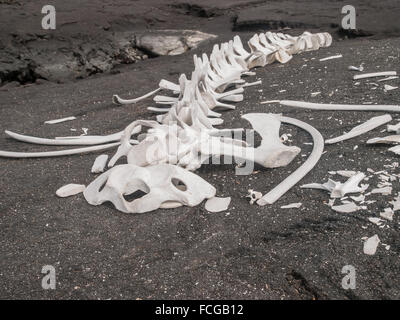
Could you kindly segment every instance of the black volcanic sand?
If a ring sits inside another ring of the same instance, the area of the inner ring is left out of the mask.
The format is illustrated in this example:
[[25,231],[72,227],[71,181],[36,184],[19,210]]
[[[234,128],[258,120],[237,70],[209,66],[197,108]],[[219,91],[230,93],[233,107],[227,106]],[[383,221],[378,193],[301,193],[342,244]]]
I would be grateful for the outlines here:
[[[400,188],[399,183],[393,182],[393,196],[370,195],[367,199],[378,201],[364,210],[348,214],[335,213],[327,206],[328,194],[322,191],[300,189],[299,184],[326,181],[330,170],[384,170],[384,165],[400,161],[386,146],[366,146],[367,139],[383,135],[382,127],[354,139],[326,147],[326,152],[312,172],[275,204],[263,207],[249,205],[246,195],[249,188],[266,193],[297,168],[311,151],[309,135],[292,126],[282,125],[281,133],[292,133],[293,144],[302,148],[301,154],[288,167],[271,170],[257,167],[251,176],[235,176],[234,165],[206,165],[196,172],[216,187],[218,196],[232,196],[229,211],[213,214],[206,212],[203,205],[139,214],[126,214],[116,211],[110,203],[96,207],[88,205],[82,195],[61,199],[56,197],[55,190],[68,183],[89,183],[96,177],[89,171],[97,154],[81,155],[48,159],[0,159],[1,192],[0,203],[1,249],[0,272],[0,298],[53,299],[183,299],[187,298],[256,299],[400,299],[400,240],[398,212],[388,228],[381,229],[366,219],[371,216],[378,216]],[[155,104],[149,99],[135,105],[118,106],[111,104],[111,96],[116,93],[124,97],[138,96],[156,88],[161,78],[177,81],[179,74],[193,71],[192,54],[211,51],[212,45],[232,38],[237,32],[231,32],[232,23],[228,15],[208,17],[206,12],[192,18],[191,28],[218,34],[219,38],[183,55],[145,60],[119,69],[120,73],[99,75],[61,85],[47,82],[39,86],[34,84],[0,90],[0,128],[41,137],[50,137],[80,134],[83,127],[89,128],[89,134],[109,134],[120,130],[137,118],[150,119],[155,116],[145,108]],[[262,79],[262,85],[245,89],[245,101],[237,103],[237,110],[224,113],[224,127],[250,127],[241,115],[252,112],[268,112],[279,113],[305,121],[316,127],[325,138],[336,136],[382,112],[321,112],[260,104],[262,100],[293,99],[318,102],[399,104],[400,90],[384,92],[382,83],[373,91],[375,79],[361,80],[357,87],[347,66],[364,63],[367,72],[395,70],[399,72],[400,38],[380,39],[359,38],[347,41],[335,41],[332,47],[298,55],[285,65],[275,64],[256,69],[254,80]],[[0,150],[31,151],[53,150],[57,147],[36,146],[14,141],[3,134],[0,139]],[[57,290],[47,291],[41,289],[42,265],[55,265],[57,276]],[[351,264],[357,269],[357,288],[346,292],[341,286],[343,266]],[[390,245],[389,251],[380,244],[374,257],[363,254],[363,237],[370,237],[377,233],[382,243]],[[44,125],[43,121],[75,115],[77,120],[54,125]],[[279,209],[284,204],[303,202],[301,209]],[[341,53],[344,58],[323,62],[318,59]],[[242,39],[247,40],[253,32],[240,32]],[[370,189],[376,187],[378,179],[369,179]],[[312,98],[309,94],[320,90],[322,95]],[[395,86],[399,85],[399,79],[387,83]],[[173,24],[167,16],[165,24]],[[290,30],[295,34],[303,30]]]

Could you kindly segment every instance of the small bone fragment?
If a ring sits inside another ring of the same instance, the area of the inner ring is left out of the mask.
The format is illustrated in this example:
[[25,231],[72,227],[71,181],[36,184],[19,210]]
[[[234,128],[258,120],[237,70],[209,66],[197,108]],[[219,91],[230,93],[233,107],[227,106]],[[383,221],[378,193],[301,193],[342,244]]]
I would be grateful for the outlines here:
[[391,144],[400,143],[400,135],[392,135],[390,136],[373,138],[368,140],[367,143],[368,144]]
[[395,133],[400,134],[400,122],[395,125],[387,125],[387,131],[390,132],[397,132]]
[[322,93],[320,92],[312,92],[311,95],[311,97],[315,97],[319,95],[320,94]]
[[374,255],[376,253],[377,247],[380,242],[378,235],[374,235],[366,240],[364,243],[363,250],[364,254],[370,255]]
[[67,197],[78,194],[84,191],[85,189],[85,185],[77,184],[69,184],[60,188],[56,191],[56,195],[59,197]]
[[360,67],[353,66],[349,66],[348,69],[348,70],[353,71],[357,71],[362,72],[364,69],[363,65],[360,65]]
[[330,56],[325,58],[319,59],[320,63],[321,62],[334,59],[342,58],[343,57],[340,53],[339,55]]
[[335,138],[329,139],[325,141],[325,144],[331,144],[350,139],[351,138],[358,136],[374,129],[378,127],[391,121],[392,117],[389,114],[385,115],[374,117],[370,119],[364,123],[355,127],[347,133]]
[[91,170],[92,173],[100,173],[104,172],[108,159],[108,155],[104,154],[100,155],[96,158]]
[[344,170],[339,170],[336,172],[339,176],[340,175],[344,177],[350,178],[352,176],[356,175],[357,173],[356,171]]
[[350,177],[345,183],[337,182],[330,179],[326,183],[322,184],[315,183],[303,185],[302,184],[301,188],[309,188],[327,190],[330,194],[331,198],[340,198],[344,197],[347,193],[354,193],[363,192],[367,189],[369,185],[362,184],[359,188],[358,184],[365,178],[365,174],[360,172],[360,173]]
[[356,80],[373,77],[388,76],[396,76],[397,74],[397,72],[395,71],[386,71],[388,72],[383,72],[369,73],[358,75],[356,75],[352,78],[355,80]]
[[390,91],[397,89],[399,88],[397,87],[396,87],[385,84],[384,86],[384,90],[385,92]]
[[214,197],[209,199],[208,199],[205,204],[205,208],[207,211],[215,213],[227,210],[231,201],[231,197],[222,198],[218,197]]
[[381,217],[390,221],[394,220],[393,219],[394,212],[393,209],[389,208],[385,208],[383,212],[380,213],[380,217]]
[[377,188],[373,189],[371,192],[371,194],[375,194],[390,195],[392,191],[392,187],[391,187],[387,186],[389,187]]
[[290,203],[292,204],[285,205],[280,207],[280,208],[285,209],[296,208],[300,208],[302,204],[303,203]]
[[378,82],[388,81],[400,78],[397,76],[392,76],[382,79],[378,80]]
[[396,146],[395,146],[388,149],[390,151],[395,153],[396,154],[400,154],[400,145]]
[[308,159],[295,171],[279,184],[260,199],[257,202],[258,205],[263,206],[267,204],[272,204],[276,201],[296,184],[314,167],[319,160],[322,155],[324,147],[324,141],[322,135],[315,128],[308,124],[299,120],[287,117],[281,117],[282,122],[291,124],[297,126],[302,129],[308,132],[312,136],[313,140],[313,149]]
[[334,210],[334,211],[342,213],[349,213],[357,211],[363,208],[358,206],[354,203],[352,202],[341,205],[335,206],[330,207]]
[[383,220],[379,218],[375,217],[369,217],[368,220],[372,223],[379,226],[382,224]]
[[250,204],[255,204],[253,203],[260,199],[262,198],[262,193],[257,191],[255,191],[251,189],[248,190],[249,193],[246,197],[250,198]]
[[73,116],[69,116],[71,117],[62,118],[60,119],[50,120],[43,122],[46,124],[55,124],[64,122],[74,120],[77,118]]
[[394,200],[389,203],[393,205],[393,211],[395,211],[400,210],[400,196],[397,196]]

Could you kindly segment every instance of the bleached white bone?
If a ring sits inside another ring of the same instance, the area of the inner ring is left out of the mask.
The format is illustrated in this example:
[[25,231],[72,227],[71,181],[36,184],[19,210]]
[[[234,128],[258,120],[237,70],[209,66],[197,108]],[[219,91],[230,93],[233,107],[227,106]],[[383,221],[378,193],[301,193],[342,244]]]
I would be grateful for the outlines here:
[[380,217],[381,217],[387,220],[392,221],[393,219],[394,213],[393,209],[389,208],[385,208],[383,212],[380,213]]
[[97,151],[110,149],[120,145],[120,141],[115,143],[113,143],[102,145],[98,145],[89,147],[73,149],[55,151],[37,152],[24,152],[0,151],[0,157],[15,158],[28,158],[51,157],[56,157],[60,156],[80,154],[84,153],[88,153]]
[[379,194],[386,195],[390,195],[392,191],[392,187],[386,186],[388,187],[376,188],[374,189],[369,193],[374,194]]
[[136,103],[145,99],[153,95],[161,90],[161,88],[157,88],[157,89],[146,94],[140,97],[132,99],[123,99],[121,98],[117,95],[113,95],[112,99],[113,103],[118,104],[124,105],[125,104],[131,104]]
[[49,120],[44,122],[46,124],[55,124],[64,122],[74,120],[77,118],[73,116],[69,116],[71,117],[60,118],[62,119]]
[[368,140],[367,143],[368,144],[393,144],[400,143],[400,135],[392,135],[390,136],[373,138]]
[[334,104],[323,104],[306,102],[289,100],[279,100],[281,101],[272,100],[280,103],[281,105],[293,107],[309,109],[318,110],[332,110],[355,111],[377,111],[396,112],[400,112],[400,105],[356,105]]
[[108,155],[104,154],[102,154],[97,157],[94,162],[91,171],[93,173],[100,173],[104,172],[108,159]]
[[282,143],[279,136],[280,120],[280,116],[273,114],[254,113],[241,116],[250,122],[255,131],[259,133],[262,138],[260,146],[256,148],[248,147],[244,148],[236,145],[227,145],[220,141],[219,139],[211,138],[208,143],[201,145],[201,153],[208,155],[220,155],[231,156],[251,162],[255,162],[267,168],[273,168],[285,166],[291,162],[301,150],[300,148],[287,146]]
[[[101,175],[96,179],[85,189],[84,194],[85,199],[92,205],[99,205],[108,201],[112,202],[117,209],[126,213],[142,213],[152,211],[162,207],[166,208],[175,207],[179,204],[189,206],[195,206],[201,203],[205,199],[215,197],[216,189],[211,185],[200,177],[180,167],[168,164],[161,164],[144,168],[129,164],[116,166]],[[130,202],[123,197],[139,191],[147,194]]]
[[215,213],[227,210],[231,201],[231,197],[222,198],[218,197],[213,197],[209,199],[208,199],[205,204],[205,208],[207,211]]
[[397,74],[397,72],[395,71],[385,71],[387,72],[382,72],[370,73],[362,74],[353,76],[353,79],[356,80],[368,78],[374,77],[389,76],[396,76]]
[[300,208],[302,204],[303,203],[293,203],[279,207],[282,209],[287,209],[296,208]]
[[325,141],[325,144],[332,144],[353,138],[370,131],[374,129],[391,121],[392,117],[389,114],[385,115],[374,117],[370,119],[364,123],[357,126],[348,132],[338,137],[329,139]]
[[376,80],[379,82],[389,81],[392,80],[400,78],[397,76],[392,76],[382,79]]
[[287,117],[280,117],[281,121],[285,123],[291,124],[300,128],[308,132],[312,136],[313,142],[313,149],[310,155],[306,161],[300,167],[274,188],[257,201],[257,205],[263,206],[267,204],[272,204],[276,201],[282,196],[303,178],[308,172],[312,170],[322,155],[324,147],[324,141],[322,135],[315,128],[308,124],[299,120]]
[[20,141],[34,144],[49,145],[97,145],[120,140],[122,136],[122,130],[121,132],[106,136],[87,136],[65,137],[59,137],[55,139],[40,138],[36,137],[23,135],[6,130],[5,133],[10,137],[16,140]]
[[56,191],[56,195],[59,197],[67,197],[78,194],[84,191],[86,187],[84,186],[86,185],[76,184],[69,184],[60,188]]
[[349,213],[357,211],[362,209],[362,207],[356,205],[356,204],[352,202],[341,205],[333,206],[331,207],[334,211],[342,213]]
[[360,172],[357,174],[352,176],[344,183],[334,181],[330,179],[326,183],[322,184],[314,184],[316,183],[303,185],[302,184],[301,188],[313,188],[327,190],[330,194],[331,198],[341,198],[350,193],[355,193],[364,192],[369,186],[363,184],[359,187],[359,183],[365,178],[365,174]]
[[375,235],[369,238],[364,242],[363,249],[364,254],[371,255],[375,255],[377,248],[380,242],[380,240],[377,234],[375,234]]
[[255,191],[251,189],[249,189],[248,192],[249,192],[248,195],[245,196],[248,198],[250,198],[250,204],[253,204],[258,200],[262,198],[262,193],[257,191]]
[[394,125],[387,125],[387,131],[390,132],[397,132],[395,133],[400,134],[400,122]]
[[343,57],[340,53],[339,55],[330,56],[325,58],[319,59],[320,62],[326,61],[334,59],[342,58]]

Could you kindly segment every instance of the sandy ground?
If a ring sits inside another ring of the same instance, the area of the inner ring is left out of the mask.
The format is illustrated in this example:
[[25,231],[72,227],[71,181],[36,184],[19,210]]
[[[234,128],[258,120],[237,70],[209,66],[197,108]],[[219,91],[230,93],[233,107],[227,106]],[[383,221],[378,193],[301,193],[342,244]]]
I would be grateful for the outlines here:
[[[203,205],[131,215],[118,212],[111,205],[89,206],[81,195],[65,199],[55,197],[55,190],[66,183],[89,183],[95,178],[89,171],[97,154],[48,159],[0,160],[1,191],[0,204],[0,298],[53,299],[191,299],[195,298],[230,299],[400,299],[400,255],[398,214],[384,229],[369,223],[367,217],[379,215],[398,191],[400,186],[395,181],[392,196],[371,195],[368,199],[378,200],[366,210],[344,215],[333,211],[326,204],[330,196],[321,191],[300,189],[298,184],[276,204],[264,207],[250,206],[245,196],[250,188],[264,192],[268,191],[302,163],[311,150],[310,137],[305,133],[290,126],[282,126],[282,133],[293,134],[293,144],[302,148],[301,155],[287,167],[273,170],[258,168],[251,176],[236,176],[233,165],[203,166],[197,173],[216,187],[218,196],[232,196],[232,201],[228,212],[210,214],[206,212]],[[295,99],[319,102],[396,104],[400,99],[400,91],[383,92],[383,84],[373,91],[375,80],[363,81],[356,87],[347,66],[365,63],[366,72],[394,70],[399,72],[400,38],[379,39],[358,38],[353,40],[337,41],[329,48],[296,56],[287,65],[276,64],[257,69],[255,78],[264,81],[261,86],[245,89],[245,101],[237,103],[237,109],[224,114],[224,127],[250,127],[240,116],[250,112],[274,112],[304,120],[317,128],[325,138],[336,136],[381,112],[317,112],[260,104],[262,100],[281,99]],[[135,105],[120,107],[111,104],[111,96],[116,93],[122,96],[138,96],[156,87],[160,77],[175,81],[181,73],[191,74],[192,68],[192,54],[211,51],[213,43],[205,43],[196,50],[175,57],[160,57],[118,68],[118,73],[97,75],[80,80],[59,84],[49,82],[0,89],[0,129],[46,137],[79,134],[83,127],[89,128],[89,134],[109,134],[120,130],[137,118],[151,119],[153,115],[145,108],[153,104],[151,99]],[[327,179],[329,170],[384,170],[384,165],[399,161],[398,156],[387,151],[387,147],[366,146],[365,142],[372,137],[382,135],[380,129],[342,143],[326,147],[326,152],[316,167],[301,183],[321,182]],[[231,10],[222,7],[197,17],[182,15],[182,21],[176,25],[218,34],[217,43],[230,39],[239,31],[232,31]],[[57,290],[46,291],[41,288],[41,267],[48,264],[56,266]],[[378,234],[382,242],[390,246],[389,251],[380,245],[375,256],[363,255],[361,238]],[[16,142],[1,135],[0,146],[2,150],[35,151],[55,149]],[[357,269],[357,286],[355,290],[342,290],[342,267],[351,264]],[[43,125],[44,120],[76,115],[77,120],[56,125]],[[282,210],[280,206],[294,202],[303,202],[302,208]],[[341,53],[342,59],[319,62],[319,58]],[[241,39],[248,39],[253,32],[241,31]],[[309,94],[320,90],[322,95],[312,98]],[[373,178],[369,182],[374,188],[379,180]],[[167,16],[165,26],[174,24]],[[247,3],[241,11],[253,8]],[[390,85],[399,85],[396,79]],[[301,28],[289,32],[302,32]]]

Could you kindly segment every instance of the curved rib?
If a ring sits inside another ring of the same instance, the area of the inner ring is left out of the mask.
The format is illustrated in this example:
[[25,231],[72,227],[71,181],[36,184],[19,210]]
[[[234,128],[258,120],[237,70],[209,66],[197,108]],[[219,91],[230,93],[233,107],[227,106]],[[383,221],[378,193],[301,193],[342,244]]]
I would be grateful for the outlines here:
[[308,159],[295,171],[279,184],[260,199],[257,202],[258,205],[263,206],[267,204],[272,204],[276,201],[296,184],[310,171],[311,171],[316,164],[319,160],[323,152],[324,148],[324,140],[321,134],[315,128],[308,124],[302,121],[295,119],[287,117],[282,116],[280,119],[282,122],[294,125],[308,132],[312,136],[313,140],[313,149]]
[[83,148],[72,149],[66,150],[53,151],[39,152],[24,152],[0,151],[0,157],[15,158],[31,158],[52,157],[56,157],[61,156],[78,154],[91,152],[109,149],[120,145],[120,142],[114,143]]
[[310,109],[319,110],[329,110],[358,111],[377,111],[396,112],[400,112],[400,105],[356,105],[334,104],[322,104],[306,102],[289,100],[276,101],[283,105],[293,107]]
[[117,95],[113,95],[112,99],[113,103],[117,104],[121,104],[121,105],[125,104],[129,104],[136,103],[160,91],[163,88],[157,88],[157,89],[146,94],[140,97],[133,99],[123,99],[121,98]]
[[106,143],[120,140],[122,136],[123,131],[113,134],[106,136],[81,136],[65,138],[58,138],[54,139],[42,138],[24,135],[20,134],[10,131],[6,130],[5,134],[14,139],[20,141],[34,144],[49,145],[97,145]]

